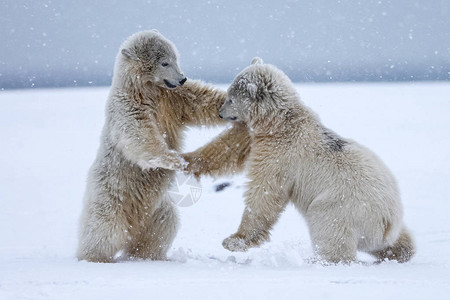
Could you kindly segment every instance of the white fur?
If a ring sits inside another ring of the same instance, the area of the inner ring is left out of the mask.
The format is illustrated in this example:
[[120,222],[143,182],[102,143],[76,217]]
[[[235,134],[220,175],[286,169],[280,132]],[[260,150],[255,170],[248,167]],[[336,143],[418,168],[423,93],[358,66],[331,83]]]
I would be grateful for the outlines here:
[[[112,262],[118,252],[123,252],[130,256],[155,259],[165,259],[166,252],[176,233],[178,222],[177,214],[169,198],[164,192],[168,187],[175,170],[182,170],[186,164],[183,158],[165,142],[155,119],[150,117],[152,110],[157,110],[150,98],[157,98],[159,86],[164,87],[164,81],[152,81],[152,77],[160,77],[175,83],[184,78],[178,68],[176,49],[171,43],[155,31],[138,32],[125,41],[116,59],[113,82],[106,109],[106,120],[97,157],[89,172],[80,227],[78,258],[99,262]],[[160,66],[161,59],[157,59],[156,55],[172,63],[171,70]],[[143,52],[147,49],[156,53]],[[146,113],[144,107],[149,109]]]
[[[172,43],[155,30],[136,33],[124,42],[116,58],[113,80],[106,108],[106,118],[96,159],[89,171],[82,214],[80,219],[79,242],[77,255],[79,259],[97,262],[113,262],[120,252],[125,256],[147,259],[164,259],[177,231],[178,225],[177,211],[166,193],[176,170],[184,170],[188,165],[179,153],[182,137],[182,130],[188,125],[213,125],[225,123],[217,115],[218,108],[225,98],[225,93],[218,91],[199,81],[189,81],[183,85],[185,78],[178,66],[176,50]],[[239,131],[234,130],[230,136]]]
[[[178,65],[178,55],[175,46],[155,30],[139,32],[128,38],[122,45],[116,58],[113,80],[106,108],[106,118],[96,159],[89,171],[83,209],[80,220],[78,259],[99,262],[112,262],[121,255],[125,258],[133,257],[147,259],[164,259],[178,229],[177,211],[166,193],[177,169],[185,171],[189,165],[197,173],[201,161],[194,159],[197,152],[184,155],[190,164],[179,153],[185,126],[217,125],[226,123],[218,115],[218,111],[225,98],[225,92],[218,90],[200,81],[186,80]],[[211,159],[206,160],[214,166],[214,171],[218,172],[235,170],[241,166],[241,160],[248,152],[248,132],[245,126],[237,124],[223,134],[223,139],[219,139],[210,144],[211,149],[223,149],[225,137],[242,145],[234,147],[230,146],[227,151],[221,151],[222,155],[233,159],[226,160],[205,148]]]
[[251,65],[238,75],[228,90],[228,98],[219,111],[224,118],[246,122],[252,128],[253,142],[249,162],[249,181],[246,193],[246,206],[238,232],[223,241],[224,247],[232,251],[244,251],[250,247],[257,246],[269,238],[271,228],[288,203],[292,202],[305,218],[309,228],[313,246],[317,254],[326,262],[342,262],[347,263],[355,261],[357,250],[369,252],[380,259],[395,259],[401,262],[407,261],[414,253],[414,245],[402,222],[402,207],[396,182],[391,172],[375,154],[365,147],[351,140],[342,138],[322,125],[317,116],[299,100],[295,90],[287,76],[275,67],[257,62]]

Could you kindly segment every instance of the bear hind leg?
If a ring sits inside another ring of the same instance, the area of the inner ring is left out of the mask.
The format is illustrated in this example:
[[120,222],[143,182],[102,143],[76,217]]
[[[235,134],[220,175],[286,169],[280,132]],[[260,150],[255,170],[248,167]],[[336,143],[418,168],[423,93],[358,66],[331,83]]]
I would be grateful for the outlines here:
[[140,235],[138,239],[128,251],[130,257],[143,259],[160,260],[167,260],[167,253],[176,235],[178,228],[178,216],[175,208],[170,199],[167,197],[162,200],[160,207],[155,210],[151,216],[147,226],[146,225],[147,230]]
[[352,234],[340,233],[337,235],[332,235],[335,233],[331,232],[331,234],[323,237],[317,237],[317,235],[312,234],[312,240],[315,252],[319,256],[318,261],[325,264],[348,264],[356,262],[357,248],[357,244]]
[[413,255],[415,254],[416,250],[414,242],[411,235],[407,229],[403,228],[396,242],[391,246],[389,246],[381,250],[369,252],[378,259],[378,262],[382,262],[386,259],[391,260],[395,260],[400,263],[404,263],[410,260]]
[[355,232],[352,228],[347,225],[344,218],[338,216],[334,216],[332,212],[328,211],[327,206],[320,206],[309,209],[307,219],[314,251],[318,257],[314,259],[324,264],[349,264],[357,261],[357,240]]
[[129,239],[126,235],[126,229],[122,228],[119,228],[113,224],[101,223],[97,223],[94,228],[85,228],[84,231],[85,231],[80,239],[77,254],[78,260],[85,260],[91,262],[110,263],[115,261],[116,256],[126,245]]

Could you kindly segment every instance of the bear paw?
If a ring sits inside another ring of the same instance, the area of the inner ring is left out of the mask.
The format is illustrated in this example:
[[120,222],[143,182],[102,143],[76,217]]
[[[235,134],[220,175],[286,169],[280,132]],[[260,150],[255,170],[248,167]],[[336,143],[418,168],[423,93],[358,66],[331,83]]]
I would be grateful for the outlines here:
[[236,251],[243,252],[247,251],[248,247],[244,239],[238,237],[232,236],[230,236],[224,240],[222,244],[224,248],[230,251]]
[[178,171],[184,171],[188,164],[181,155],[179,155],[176,151],[170,150],[163,155],[159,156],[154,156],[149,159],[143,160],[138,161],[138,165],[144,170],[148,169],[161,168]]
[[176,152],[177,151],[170,150],[166,155],[165,160],[167,165],[166,168],[179,171],[183,171],[188,165],[188,162],[185,161],[183,157]]
[[198,180],[200,177],[200,175],[204,173],[203,166],[201,158],[194,156],[190,154],[182,154],[182,158],[186,161],[186,165],[183,171],[189,174],[194,175]]

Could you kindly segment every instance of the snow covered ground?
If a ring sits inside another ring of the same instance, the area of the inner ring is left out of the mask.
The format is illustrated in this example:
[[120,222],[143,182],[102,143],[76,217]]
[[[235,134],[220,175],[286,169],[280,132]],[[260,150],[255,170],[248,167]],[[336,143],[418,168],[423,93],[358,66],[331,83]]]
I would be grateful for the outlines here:
[[[205,178],[201,180],[202,193],[199,202],[187,207],[180,207],[181,226],[170,253],[168,262],[134,261],[111,264],[78,262],[74,255],[77,242],[77,223],[81,208],[87,171],[95,156],[103,120],[107,88],[1,91],[0,99],[0,299],[241,299],[427,299],[449,299],[450,288],[450,82],[429,83],[364,84],[297,84],[298,90],[304,102],[318,113],[326,126],[373,149],[390,167],[398,179],[405,209],[405,220],[415,237],[419,251],[411,262],[402,265],[390,261],[380,265],[324,266],[307,263],[312,254],[307,230],[301,216],[291,207],[283,214],[272,235],[272,241],[246,253],[231,253],[222,248],[221,241],[237,229],[243,208],[243,176],[215,179]],[[204,130],[192,129],[187,136],[184,150],[193,150],[217,134],[222,129]],[[219,192],[215,192],[215,185],[230,181],[232,185]],[[360,260],[371,261],[370,257],[361,254]]]

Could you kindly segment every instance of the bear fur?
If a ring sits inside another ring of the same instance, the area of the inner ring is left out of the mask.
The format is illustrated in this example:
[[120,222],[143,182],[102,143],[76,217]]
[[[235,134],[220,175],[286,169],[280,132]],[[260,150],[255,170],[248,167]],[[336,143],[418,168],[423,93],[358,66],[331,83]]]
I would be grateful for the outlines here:
[[253,143],[249,158],[248,183],[245,198],[246,206],[238,231],[223,241],[223,246],[230,251],[245,251],[249,248],[258,246],[269,238],[270,231],[289,202],[293,203],[306,220],[315,252],[323,263],[355,263],[357,251],[368,252],[380,260],[389,259],[405,262],[411,258],[415,251],[414,243],[402,220],[402,207],[396,182],[392,174],[379,158],[368,149],[349,139],[345,139],[323,126],[316,115],[301,103],[289,78],[281,71],[257,58],[237,76],[228,90],[227,98],[220,110],[220,116],[226,119],[245,122],[251,129]]
[[[219,174],[233,170],[240,171],[243,167],[243,161],[249,152],[249,132],[244,124],[236,124],[212,142],[213,148],[230,149],[220,155],[209,156],[200,150],[184,157],[180,154],[183,130],[188,126],[226,124],[217,113],[226,96],[225,92],[216,89],[200,81],[186,80],[178,65],[178,54],[173,44],[155,30],[136,33],[127,39],[121,47],[116,59],[112,84],[106,107],[106,115],[97,156],[89,172],[80,223],[77,259],[98,262],[113,262],[118,257],[163,260],[176,234],[178,226],[177,212],[167,193],[171,181],[176,171],[199,172],[203,165],[201,158],[211,163],[204,168],[215,170]],[[195,153],[195,159],[189,167],[188,163]]]

